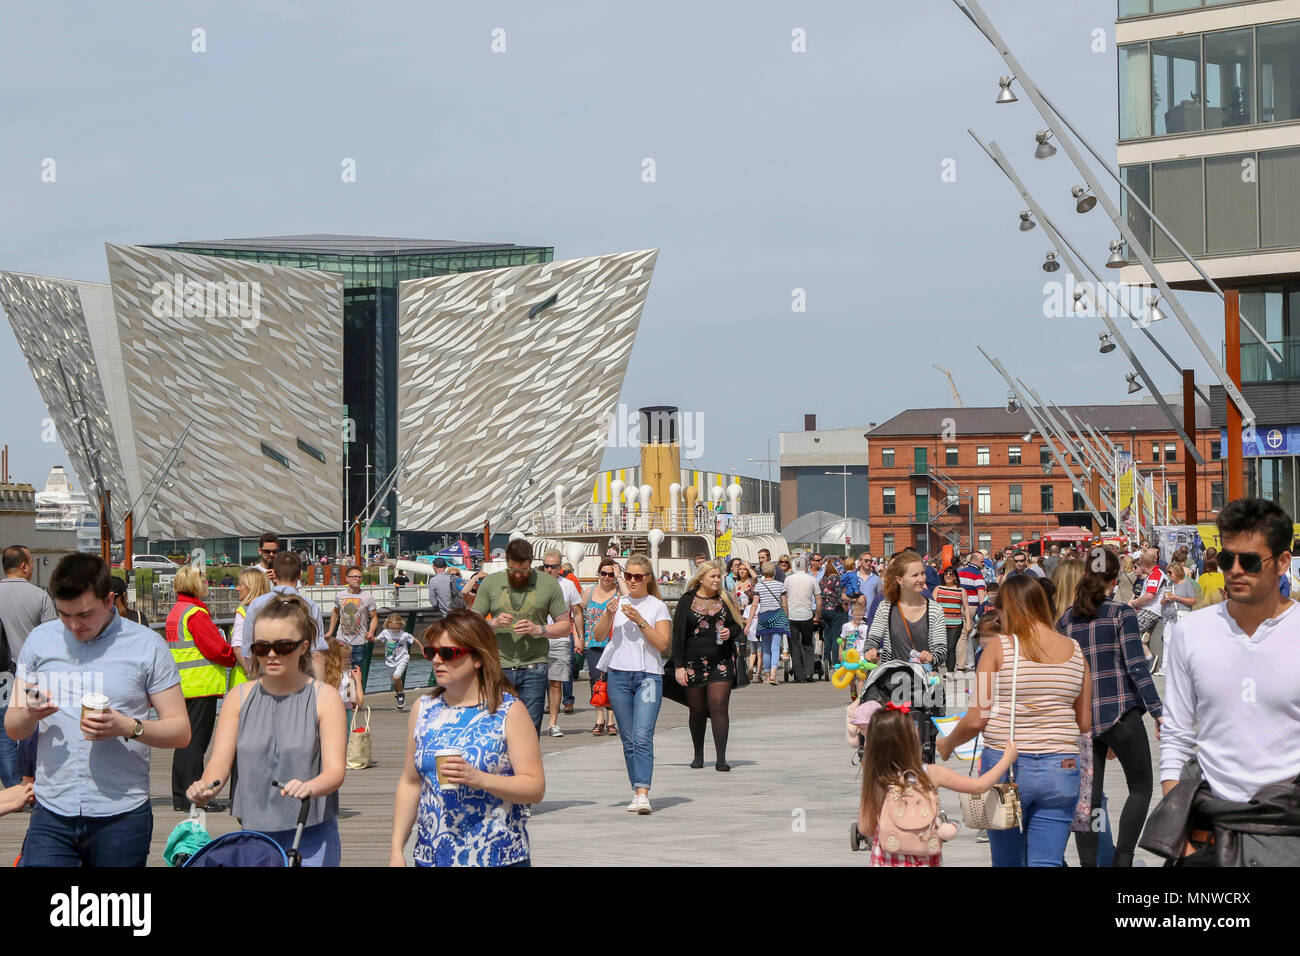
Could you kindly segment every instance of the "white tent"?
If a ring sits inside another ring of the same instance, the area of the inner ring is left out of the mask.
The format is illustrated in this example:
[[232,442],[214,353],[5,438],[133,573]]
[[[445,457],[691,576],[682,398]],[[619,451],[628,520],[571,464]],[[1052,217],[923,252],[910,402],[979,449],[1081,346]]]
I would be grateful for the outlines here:
[[843,516],[824,511],[814,511],[800,516],[784,528],[782,533],[787,540],[793,543],[805,543],[821,545],[837,544],[843,546],[847,535],[856,545],[866,545],[870,539],[868,522],[862,519],[851,517],[846,520]]

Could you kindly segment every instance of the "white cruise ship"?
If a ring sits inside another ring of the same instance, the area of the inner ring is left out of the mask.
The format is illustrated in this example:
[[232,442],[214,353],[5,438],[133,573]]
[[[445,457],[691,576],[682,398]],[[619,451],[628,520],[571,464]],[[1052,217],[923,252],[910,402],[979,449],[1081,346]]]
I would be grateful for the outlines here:
[[77,546],[80,551],[97,551],[99,547],[99,524],[94,511],[85,493],[73,491],[63,466],[53,466],[43,490],[35,494],[36,517],[35,522],[36,530],[73,531],[77,532]]

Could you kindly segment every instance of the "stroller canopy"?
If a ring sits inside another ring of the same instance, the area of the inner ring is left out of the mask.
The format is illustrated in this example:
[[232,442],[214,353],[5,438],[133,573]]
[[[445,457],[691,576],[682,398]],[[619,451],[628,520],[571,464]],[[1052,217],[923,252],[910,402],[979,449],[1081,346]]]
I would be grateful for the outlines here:
[[860,698],[862,702],[876,701],[883,705],[893,702],[897,704],[908,704],[919,709],[942,707],[942,695],[931,691],[930,675],[921,664],[902,660],[892,660],[878,666],[867,677]]
[[184,863],[184,867],[288,867],[288,858],[284,850],[270,837],[256,831],[235,831],[214,839]]

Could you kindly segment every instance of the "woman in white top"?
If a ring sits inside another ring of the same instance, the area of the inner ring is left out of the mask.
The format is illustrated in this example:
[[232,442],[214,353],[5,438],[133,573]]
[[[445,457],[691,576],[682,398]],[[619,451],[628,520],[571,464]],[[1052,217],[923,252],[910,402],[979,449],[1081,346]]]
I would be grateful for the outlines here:
[[237,590],[240,601],[230,633],[230,643],[240,664],[249,677],[257,677],[256,659],[246,652],[243,630],[248,605],[257,598],[269,592],[270,585],[266,574],[257,567],[245,569],[238,579]]
[[598,663],[598,669],[607,673],[607,693],[619,727],[627,771],[635,793],[627,811],[648,815],[652,810],[648,797],[653,770],[653,734],[662,699],[663,659],[671,641],[671,616],[665,603],[660,599],[650,560],[643,554],[634,554],[628,560],[618,600],[611,598],[593,631],[597,642],[608,637],[609,643]]

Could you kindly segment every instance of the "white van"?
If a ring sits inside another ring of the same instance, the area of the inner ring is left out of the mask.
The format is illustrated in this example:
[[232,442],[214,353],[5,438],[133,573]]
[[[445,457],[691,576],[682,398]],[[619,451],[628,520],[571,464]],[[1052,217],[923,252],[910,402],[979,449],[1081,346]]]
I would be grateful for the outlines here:
[[159,555],[134,555],[132,561],[132,570],[149,570],[160,575],[174,575],[180,566],[165,556]]

